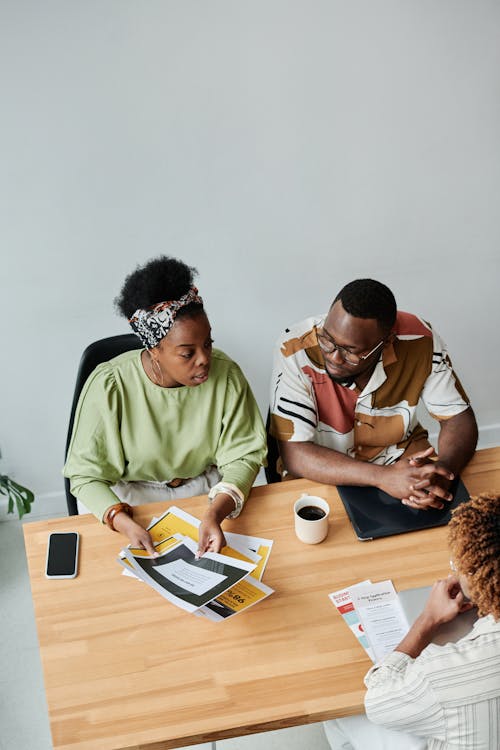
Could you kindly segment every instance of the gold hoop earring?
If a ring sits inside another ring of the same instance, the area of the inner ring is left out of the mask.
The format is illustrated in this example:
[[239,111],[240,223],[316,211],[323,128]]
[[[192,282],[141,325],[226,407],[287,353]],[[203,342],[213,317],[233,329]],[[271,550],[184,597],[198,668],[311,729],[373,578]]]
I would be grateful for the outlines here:
[[[160,365],[158,361],[149,353],[151,364],[151,368],[156,384],[163,387],[164,385],[163,373]],[[155,364],[160,377],[160,381],[159,383],[155,370]]]

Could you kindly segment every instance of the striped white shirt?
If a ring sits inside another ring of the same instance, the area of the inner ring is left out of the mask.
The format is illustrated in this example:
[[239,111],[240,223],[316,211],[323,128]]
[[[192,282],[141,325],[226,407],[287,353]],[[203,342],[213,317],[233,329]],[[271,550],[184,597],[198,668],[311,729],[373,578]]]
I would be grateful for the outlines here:
[[400,652],[393,652],[366,674],[365,683],[368,689],[365,699],[365,707],[368,718],[374,723],[427,738],[429,750],[498,750],[500,746],[500,621],[496,623],[491,614],[478,620],[470,633],[459,641],[441,646],[431,644],[415,659]]

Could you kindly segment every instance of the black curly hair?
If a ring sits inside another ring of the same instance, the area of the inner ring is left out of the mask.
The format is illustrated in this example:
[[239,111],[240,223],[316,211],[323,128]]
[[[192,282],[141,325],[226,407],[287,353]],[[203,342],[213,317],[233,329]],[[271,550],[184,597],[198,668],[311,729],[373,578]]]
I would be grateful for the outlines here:
[[[180,260],[166,256],[159,256],[138,267],[126,277],[120,293],[114,300],[117,311],[129,320],[137,309],[147,309],[158,303],[178,299],[188,292],[189,288],[193,285],[193,280],[197,273],[196,269],[188,266]],[[203,305],[194,302],[178,310],[177,317],[193,317],[204,311]]]
[[335,298],[332,304],[340,300],[345,311],[352,316],[367,319],[375,319],[385,331],[389,332],[395,323],[397,311],[395,298],[392,292],[384,283],[371,279],[357,279],[344,286]]
[[457,507],[453,512],[448,527],[448,542],[453,559],[458,572],[466,576],[471,599],[477,606],[480,617],[491,613],[496,621],[500,621],[500,495],[496,493],[482,493]]

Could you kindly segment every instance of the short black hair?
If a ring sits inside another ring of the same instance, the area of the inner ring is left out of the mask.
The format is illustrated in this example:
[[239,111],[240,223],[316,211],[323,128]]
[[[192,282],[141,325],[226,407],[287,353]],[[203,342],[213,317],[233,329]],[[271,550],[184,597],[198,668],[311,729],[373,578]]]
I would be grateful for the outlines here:
[[390,331],[396,321],[397,309],[395,298],[392,292],[384,283],[371,279],[357,279],[345,285],[337,295],[332,304],[340,300],[345,311],[352,316],[367,319],[376,319],[384,330]]
[[[188,292],[197,273],[196,269],[188,266],[180,260],[166,256],[159,256],[138,267],[126,277],[120,293],[114,300],[115,306],[119,313],[130,319],[137,309],[147,309],[161,302],[178,299]],[[199,303],[192,303],[178,310],[177,317],[186,316],[193,316],[203,312],[203,306]]]

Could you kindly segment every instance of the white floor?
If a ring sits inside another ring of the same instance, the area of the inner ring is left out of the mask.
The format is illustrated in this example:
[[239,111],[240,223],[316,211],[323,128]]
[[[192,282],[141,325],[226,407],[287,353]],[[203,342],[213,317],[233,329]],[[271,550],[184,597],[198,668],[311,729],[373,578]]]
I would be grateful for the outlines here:
[[[25,554],[22,527],[19,521],[0,521],[0,690],[0,750],[52,750],[42,673]],[[330,750],[321,725],[315,724],[217,742],[217,750]],[[33,513],[26,521],[42,520],[43,516]],[[50,517],[57,515],[66,515],[64,507],[60,507],[60,513],[55,513],[52,507]],[[199,745],[197,750],[210,749],[211,745]]]

